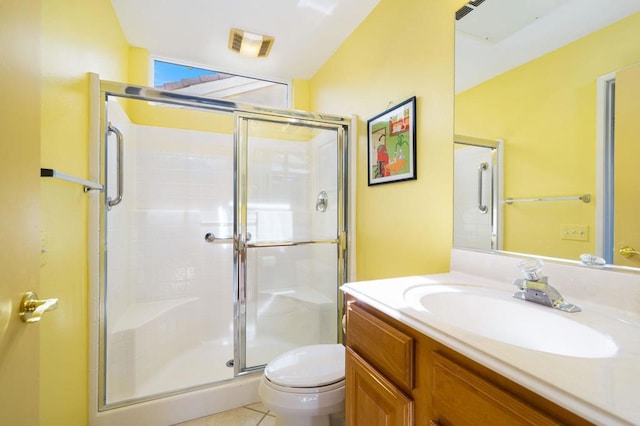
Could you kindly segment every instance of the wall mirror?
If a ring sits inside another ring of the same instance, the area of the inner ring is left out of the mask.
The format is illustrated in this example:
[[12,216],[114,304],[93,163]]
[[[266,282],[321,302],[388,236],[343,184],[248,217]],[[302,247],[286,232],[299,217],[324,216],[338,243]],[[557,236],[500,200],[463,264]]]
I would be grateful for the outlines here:
[[640,268],[640,223],[633,213],[640,210],[636,172],[640,151],[633,142],[640,133],[640,68],[640,0],[476,0],[466,4],[456,14],[456,60],[454,247],[504,251],[574,260],[584,253],[596,254],[611,264]]

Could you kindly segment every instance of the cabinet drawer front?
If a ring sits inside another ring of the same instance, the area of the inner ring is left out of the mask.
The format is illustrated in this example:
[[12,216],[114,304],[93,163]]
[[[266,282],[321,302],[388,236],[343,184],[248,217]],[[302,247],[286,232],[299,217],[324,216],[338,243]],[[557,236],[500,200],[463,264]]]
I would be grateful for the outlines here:
[[558,422],[489,382],[437,353],[434,353],[432,392],[432,402],[438,425],[476,425],[483,424],[511,426],[516,425],[557,425]]
[[414,340],[405,334],[361,308],[356,304],[350,303],[347,308],[347,334],[346,338],[347,344],[351,348],[400,387],[409,392],[413,389],[414,381]]

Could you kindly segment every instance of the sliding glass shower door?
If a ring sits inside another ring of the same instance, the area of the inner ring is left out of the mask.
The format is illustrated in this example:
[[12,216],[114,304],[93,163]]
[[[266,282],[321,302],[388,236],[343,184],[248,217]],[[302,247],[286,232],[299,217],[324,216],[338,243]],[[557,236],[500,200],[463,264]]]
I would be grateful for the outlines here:
[[237,145],[237,169],[243,171],[238,174],[237,190],[238,206],[238,235],[243,242],[239,255],[244,261],[239,264],[238,274],[244,285],[240,290],[238,304],[239,371],[247,371],[262,366],[279,354],[299,346],[322,343],[338,342],[338,287],[344,277],[344,257],[341,247],[344,227],[343,170],[341,162],[344,136],[342,127],[300,120],[238,114],[236,119]]
[[498,250],[502,248],[502,216],[501,207],[499,202],[502,198],[500,180],[499,147],[501,142],[460,136],[456,136],[454,147],[454,228],[453,243],[454,247],[461,247],[488,250]]
[[[233,206],[234,170],[232,134],[135,124],[131,122],[117,100],[111,99],[108,104],[109,121],[105,146],[106,201],[103,212],[104,224],[103,357],[103,404],[113,406],[234,378],[233,302],[234,298],[233,277],[234,246],[233,241]],[[218,238],[211,244],[213,234]]]

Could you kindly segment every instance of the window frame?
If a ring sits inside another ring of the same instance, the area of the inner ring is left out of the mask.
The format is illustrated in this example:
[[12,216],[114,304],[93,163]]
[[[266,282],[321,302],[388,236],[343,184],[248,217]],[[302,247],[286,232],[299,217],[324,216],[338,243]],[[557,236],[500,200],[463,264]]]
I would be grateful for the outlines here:
[[[208,65],[194,62],[185,61],[157,55],[150,55],[149,60],[149,71],[148,75],[149,87],[155,87],[155,67],[156,61],[158,61],[181,66],[198,68],[217,73],[221,73],[231,75],[235,77],[239,77],[251,79],[258,81],[270,82],[284,85],[286,88],[286,94],[285,99],[286,105],[272,105],[258,104],[258,106],[270,108],[283,109],[293,109],[293,102],[292,85],[291,80],[285,80],[240,74]],[[170,90],[159,87],[156,89],[166,90]]]

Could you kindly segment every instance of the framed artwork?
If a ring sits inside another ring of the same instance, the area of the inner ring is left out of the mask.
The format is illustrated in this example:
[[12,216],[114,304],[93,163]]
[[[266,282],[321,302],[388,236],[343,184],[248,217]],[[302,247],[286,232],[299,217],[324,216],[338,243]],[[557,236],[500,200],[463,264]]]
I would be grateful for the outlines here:
[[386,110],[367,121],[368,137],[368,186],[380,184],[417,179],[416,160],[416,126],[415,122],[416,110],[416,96]]

